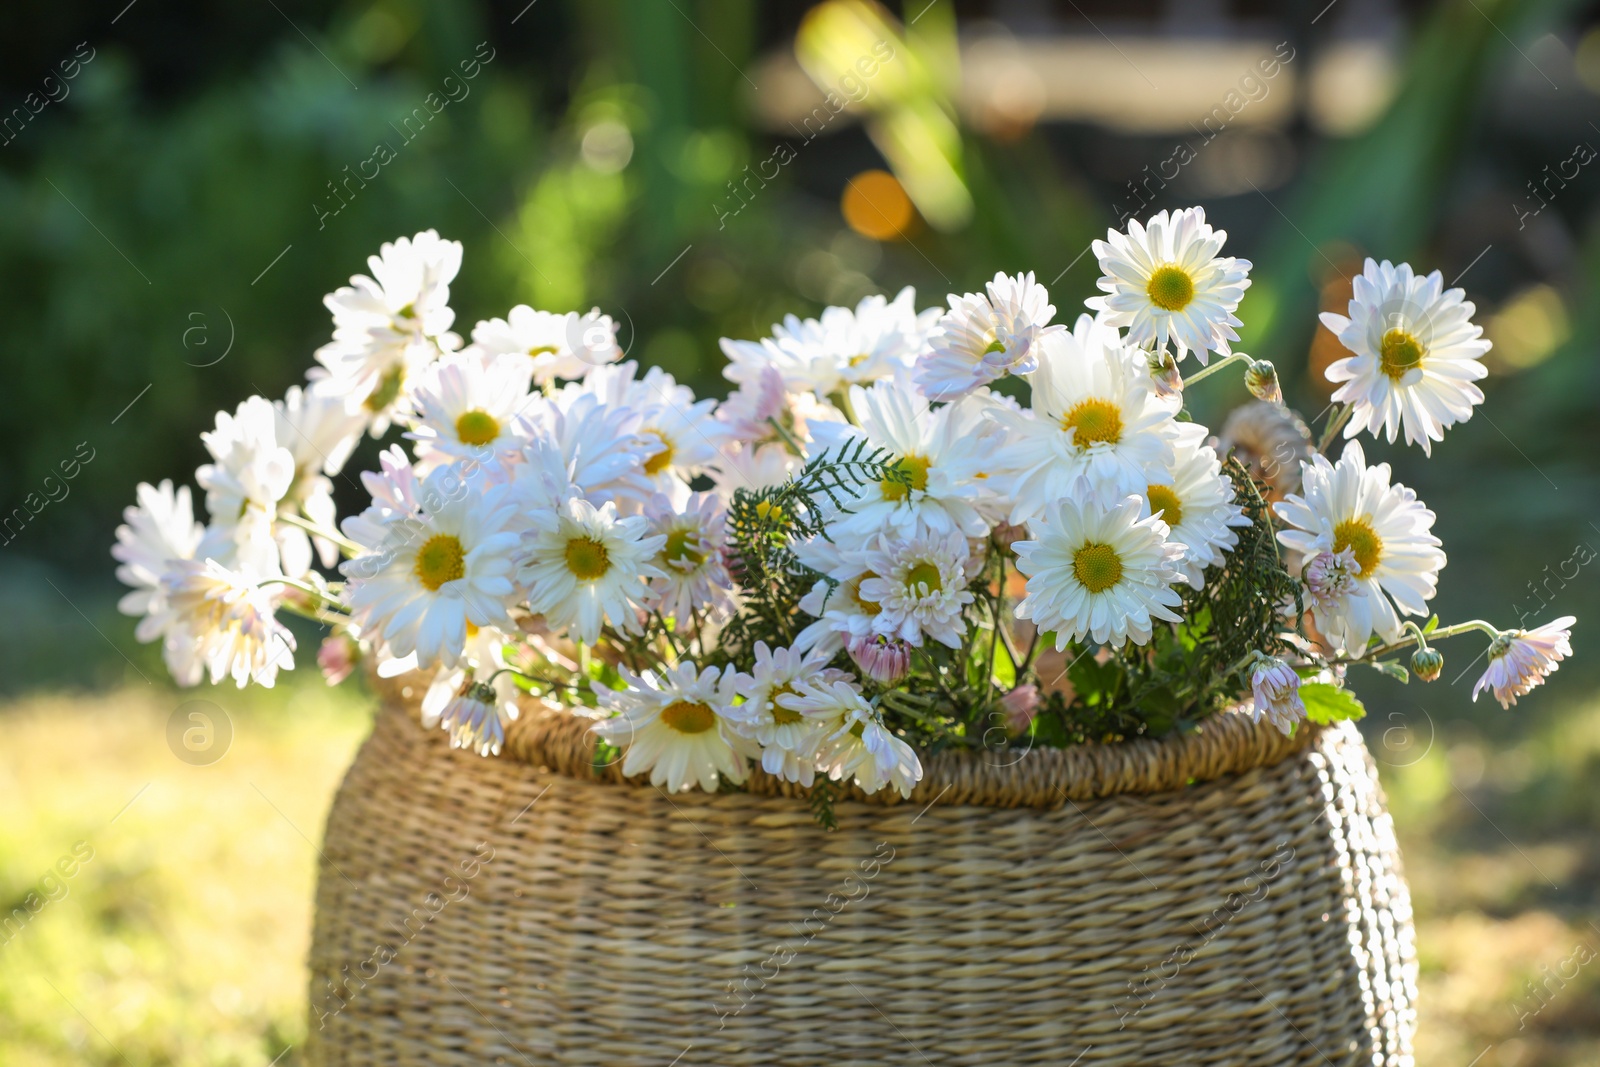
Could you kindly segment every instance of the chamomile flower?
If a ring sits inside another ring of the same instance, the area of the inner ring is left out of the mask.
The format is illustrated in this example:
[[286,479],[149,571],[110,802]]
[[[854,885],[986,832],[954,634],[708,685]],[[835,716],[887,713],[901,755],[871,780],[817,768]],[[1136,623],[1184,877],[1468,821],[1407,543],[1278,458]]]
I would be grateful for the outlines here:
[[716,792],[721,778],[742,783],[747,773],[746,755],[754,747],[737,732],[732,710],[735,694],[731,667],[723,671],[709,667],[697,673],[694,663],[685,660],[658,675],[648,670],[637,676],[625,668],[618,669],[629,688],[618,692],[596,685],[595,692],[603,706],[617,713],[594,724],[592,731],[625,751],[622,772],[630,776],[650,771],[650,784],[677,793],[697,784],[707,792]]
[[1154,621],[1179,622],[1180,618],[1171,610],[1182,602],[1173,585],[1183,579],[1180,563],[1185,546],[1169,540],[1169,527],[1157,517],[1139,518],[1145,501],[1131,496],[1112,508],[1066,498],[1041,521],[1031,525],[1036,539],[1015,543],[1018,570],[1027,577],[1027,595],[1015,610],[1016,617],[1033,620],[1039,631],[1055,631],[1057,652],[1086,635],[1099,644],[1119,645],[1130,640],[1142,646],[1152,639]]
[[397,443],[379,453],[379,471],[362,471],[361,482],[373,502],[359,514],[345,518],[339,526],[349,540],[365,549],[376,551],[386,538],[391,524],[399,519],[415,516],[422,511],[422,481],[404,450]]
[[508,665],[503,651],[512,638],[496,626],[469,627],[467,644],[455,667],[440,667],[421,704],[422,725],[427,728],[441,727],[450,734],[452,747],[473,750],[484,756],[500,754],[505,738],[505,726],[517,718],[519,692],[511,673],[500,673]]
[[688,480],[714,466],[729,435],[726,425],[714,417],[715,400],[696,401],[691,390],[676,383],[673,376],[653,366],[640,378],[637,364],[632,361],[595,370],[581,382],[564,387],[563,398],[591,394],[611,408],[632,410],[638,417],[637,433],[647,448],[642,469],[656,491],[670,492],[679,487],[686,489]]
[[[296,511],[321,526],[332,528],[338,518],[328,474],[338,474],[360,438],[366,420],[359,412],[352,411],[342,398],[316,387],[304,389],[291,385],[282,401],[274,402],[276,441],[291,452],[295,466],[292,482],[279,505],[279,513]],[[339,560],[338,546],[327,537],[311,538],[303,529],[289,524],[279,524],[274,530],[281,554],[284,573],[297,577],[310,570],[313,544],[323,565],[333,567]]]
[[1356,559],[1354,549],[1348,545],[1339,551],[1322,551],[1307,562],[1302,570],[1302,577],[1313,611],[1321,618],[1342,616],[1348,610],[1346,603],[1351,597],[1366,597],[1366,589],[1359,580],[1361,568]]
[[729,711],[739,732],[760,746],[763,770],[789,781],[811,786],[815,776],[810,754],[819,738],[819,724],[779,702],[780,698],[797,693],[804,686],[820,684],[843,677],[843,672],[827,669],[832,654],[815,652],[804,654],[792,649],[771,650],[764,642],[758,641],[755,648],[755,662],[751,673],[734,675],[735,690],[744,700]]
[[276,603],[270,590],[259,583],[255,572],[227,567],[214,558],[171,561],[162,576],[163,617],[156,627],[165,639],[163,649],[169,669],[180,685],[194,685],[206,674],[213,685],[230,676],[240,689],[252,681],[272,688],[279,670],[293,669],[294,635],[275,618]]
[[519,575],[528,592],[528,610],[544,616],[552,631],[569,631],[572,639],[593,645],[606,623],[624,632],[640,632],[638,614],[648,594],[646,580],[664,575],[651,561],[666,544],[666,536],[649,533],[649,520],[642,515],[619,519],[613,503],[597,507],[582,498],[569,497],[550,510],[537,511],[529,517],[532,527],[525,535]]
[[1106,326],[1126,329],[1128,343],[1152,350],[1174,343],[1180,360],[1192,350],[1204,365],[1210,352],[1229,354],[1229,342],[1239,340],[1235,328],[1242,324],[1234,313],[1249,283],[1250,261],[1218,255],[1228,235],[1206,223],[1203,207],[1156,213],[1145,226],[1130,219],[1127,234],[1109,230],[1107,240],[1092,242],[1103,275],[1096,284],[1106,295],[1085,301],[1090,310],[1102,311]]
[[1149,485],[1171,485],[1175,453],[1170,430],[1181,400],[1160,397],[1154,389],[1141,351],[1124,345],[1116,333],[1087,315],[1082,315],[1072,331],[1049,335],[1041,343],[1038,369],[1032,377],[1031,411],[997,407],[994,417],[1012,433],[1005,462],[1013,472],[1011,523],[1019,525],[1046,512],[1062,499],[1090,497],[1108,508],[1129,495],[1145,493]]
[[929,400],[953,400],[1009,374],[1030,374],[1037,365],[1036,345],[1045,337],[1065,327],[1048,325],[1055,312],[1046,288],[1029,273],[1012,277],[999,272],[986,286],[986,293],[949,294],[950,310],[943,315],[928,339],[928,349],[917,361],[914,380]]
[[280,443],[277,436],[277,413],[271,403],[258,395],[241,403],[234,414],[218,412],[214,430],[200,435],[214,462],[201,466],[196,473],[197,482],[206,492],[206,507],[214,525],[234,542],[237,557],[264,573],[277,569],[278,548],[274,538],[273,520],[296,475],[295,455]]
[[487,364],[463,354],[448,356],[429,367],[412,396],[417,418],[407,437],[416,441],[417,468],[424,475],[440,464],[464,460],[471,466],[484,466],[516,460],[524,439],[518,431],[518,418],[528,404],[531,367],[524,361],[498,360]]
[[141,617],[135,631],[139,641],[148,642],[159,636],[158,621],[163,607],[162,576],[172,561],[192,559],[203,535],[203,526],[194,520],[190,491],[186,485],[175,489],[170,480],[163,480],[157,487],[141,482],[136,489],[137,504],[124,509],[125,524],[118,527],[111,553],[118,562],[116,576],[131,589],[118,601],[118,608],[124,615]]
[[820,422],[845,422],[843,414],[829,404],[819,400],[811,392],[791,392],[786,389],[783,377],[777,368],[769,364],[761,367],[753,376],[741,382],[739,386],[717,409],[717,418],[724,423],[733,441],[755,447],[771,445],[788,448],[793,452],[802,449],[812,438],[811,425]]
[[1313,616],[1319,630],[1335,645],[1352,652],[1362,651],[1375,631],[1385,640],[1394,640],[1401,632],[1400,614],[1425,615],[1446,558],[1439,539],[1430,533],[1435,517],[1406,486],[1391,483],[1388,463],[1368,467],[1359,441],[1349,441],[1336,465],[1319,455],[1302,467],[1303,495],[1291,495],[1273,507],[1278,516],[1295,528],[1278,532],[1279,542],[1309,558],[1350,549],[1358,569],[1355,578],[1365,595],[1342,598],[1342,610],[1331,614],[1313,603]]
[[612,319],[595,308],[583,316],[574,311],[562,314],[536,310],[526,305],[517,305],[502,319],[497,318],[478,322],[471,333],[476,349],[492,360],[504,356],[523,366],[537,385],[544,386],[558,379],[576,379],[585,376],[592,368],[617,362],[623,355],[616,338],[617,328]]
[[966,540],[958,531],[939,535],[924,532],[905,539],[880,536],[866,552],[865,563],[872,576],[860,580],[859,597],[879,607],[873,626],[875,632],[921,647],[925,635],[951,648],[960,648],[966,625],[963,612],[975,599],[969,589],[965,566],[969,552]]
[[1561,660],[1571,655],[1570,630],[1577,620],[1572,616],[1564,616],[1530,630],[1513,630],[1499,634],[1490,645],[1488,667],[1473,688],[1473,701],[1485,689],[1490,690],[1503,707],[1508,709],[1557,669]]
[[1480,359],[1492,346],[1471,319],[1476,309],[1459,288],[1444,290],[1440,271],[1418,278],[1408,264],[1377,263],[1368,258],[1362,274],[1354,279],[1348,317],[1329,312],[1320,314],[1321,321],[1353,355],[1334,362],[1326,369],[1326,379],[1340,385],[1331,398],[1354,409],[1344,435],[1351,439],[1364,430],[1376,437],[1382,432],[1391,443],[1403,428],[1406,443],[1419,445],[1430,455],[1432,442],[1442,440],[1445,428],[1470,418],[1473,407],[1485,398],[1474,382],[1488,374]]
[[797,635],[793,647],[802,651],[816,650],[831,656],[845,646],[847,639],[871,637],[878,633],[876,619],[883,607],[864,595],[861,586],[864,581],[876,577],[868,568],[861,548],[844,549],[821,538],[795,545],[793,550],[804,565],[824,575],[799,602],[798,609],[816,619]]
[[394,413],[407,411],[406,387],[439,352],[452,350],[460,341],[449,331],[455,316],[449,305],[449,286],[461,266],[462,248],[459,242],[441,240],[435,230],[381,245],[380,254],[367,259],[372,276],[358,275],[323,301],[334,315],[334,339],[315,353],[320,366],[310,376],[328,382],[326,387],[372,416],[372,436],[381,436]]
[[504,488],[485,489],[481,481],[463,481],[452,468],[440,468],[424,481],[421,491],[422,510],[389,522],[382,541],[370,551],[343,563],[340,569],[347,579],[345,596],[360,632],[387,644],[395,658],[416,654],[419,667],[454,666],[466,645],[469,627],[510,626],[506,609],[515,590],[512,578],[518,536],[512,525],[517,513]]
[[520,481],[527,466],[542,472],[551,467],[559,467],[565,480],[594,505],[612,503],[635,513],[654,495],[652,479],[644,470],[645,461],[659,449],[639,431],[640,419],[637,411],[607,404],[593,394],[559,392],[549,399],[532,398],[521,416],[526,425],[518,430],[526,439],[521,466],[514,469],[514,478]]
[[722,346],[731,363],[724,373],[734,382],[753,382],[769,368],[779,371],[786,389],[825,398],[851,385],[864,384],[892,376],[911,366],[941,311],[932,308],[920,314],[915,310],[915,290],[906,286],[892,302],[881,295],[865,296],[855,308],[829,307],[816,319],[800,319],[792,314],[773,328],[772,337],[758,342],[723,339]]
[[1233,482],[1222,474],[1220,461],[1214,449],[1206,443],[1207,431],[1199,424],[1173,422],[1168,431],[1173,443],[1173,462],[1169,470],[1171,484],[1150,484],[1145,488],[1146,514],[1159,513],[1170,529],[1169,539],[1186,545],[1180,567],[1188,584],[1197,590],[1204,587],[1204,570],[1222,564],[1225,553],[1238,545],[1237,528],[1251,525],[1235,498]]
[[650,579],[650,600],[664,616],[685,623],[699,611],[717,619],[733,608],[732,583],[723,560],[725,513],[714,494],[691,494],[683,507],[677,509],[666,496],[658,495],[646,510],[652,532],[665,538],[654,562],[661,576]]
[[879,714],[849,681],[837,680],[801,686],[797,694],[778,697],[780,704],[802,714],[818,728],[820,735],[814,754],[815,768],[834,780],[852,779],[869,795],[890,785],[907,798],[924,773],[914,750],[885,727]]

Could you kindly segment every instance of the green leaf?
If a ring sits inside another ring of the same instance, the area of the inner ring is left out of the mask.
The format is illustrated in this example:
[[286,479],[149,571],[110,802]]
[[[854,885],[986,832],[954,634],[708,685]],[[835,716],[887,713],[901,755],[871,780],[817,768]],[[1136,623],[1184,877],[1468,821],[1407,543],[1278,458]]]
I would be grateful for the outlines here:
[[1016,686],[1016,668],[1003,642],[997,642],[993,670],[993,680],[996,685],[1008,691]]
[[1407,684],[1410,679],[1409,671],[1401,664],[1395,661],[1369,661],[1366,665],[1374,670],[1391,678],[1403,684]]
[[1437,627],[1439,623],[1439,616],[1435,613],[1422,628],[1423,635],[1431,635]]
[[1326,683],[1307,683],[1301,685],[1299,691],[1307,711],[1307,718],[1314,723],[1325,725],[1344,720],[1359,720],[1365,716],[1365,709],[1361,702],[1346,689]]

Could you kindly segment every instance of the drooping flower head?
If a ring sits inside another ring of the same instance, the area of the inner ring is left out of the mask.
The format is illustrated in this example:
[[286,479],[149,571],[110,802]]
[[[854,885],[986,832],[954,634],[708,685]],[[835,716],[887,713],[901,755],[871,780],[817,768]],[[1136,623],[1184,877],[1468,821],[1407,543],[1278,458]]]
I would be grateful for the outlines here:
[[1490,690],[1503,707],[1508,709],[1558,668],[1560,661],[1572,654],[1570,631],[1577,619],[1573,616],[1564,616],[1533,629],[1507,631],[1497,636],[1490,645],[1488,667],[1475,685],[1472,696],[1475,702],[1481,691]]
[[1295,724],[1306,717],[1306,709],[1299,691],[1300,678],[1293,668],[1279,658],[1259,655],[1251,674],[1253,701],[1250,707],[1253,720],[1258,722],[1264,717],[1286,735],[1291,733]]
[[849,681],[838,680],[803,686],[798,694],[780,697],[778,701],[818,725],[819,736],[814,757],[817,770],[834,780],[852,779],[869,795],[890,785],[907,798],[924,773],[914,750],[885,726],[879,713]]
[[833,655],[823,652],[802,653],[790,648],[769,649],[765,642],[757,641],[752,673],[734,675],[734,687],[743,700],[730,711],[739,732],[759,745],[763,769],[786,780],[810,786],[814,779],[815,768],[812,757],[819,735],[819,724],[780,702],[780,698],[797,694],[803,687],[843,679],[844,673],[826,667]]

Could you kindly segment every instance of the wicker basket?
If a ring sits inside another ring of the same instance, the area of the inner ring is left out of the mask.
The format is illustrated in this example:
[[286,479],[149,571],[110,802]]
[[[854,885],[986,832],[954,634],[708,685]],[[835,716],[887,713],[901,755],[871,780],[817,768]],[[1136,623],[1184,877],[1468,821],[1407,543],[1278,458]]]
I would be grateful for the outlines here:
[[1231,713],[1180,739],[1013,754],[941,753],[912,798],[841,798],[836,833],[823,832],[793,788],[757,773],[745,793],[668,795],[609,770],[595,775],[585,722],[552,707],[526,706],[499,760],[450,751],[442,732],[422,729],[404,680],[388,686],[375,729],[350,770],[328,817],[312,950],[311,1062],[330,1065],[740,1065],[959,1064],[1410,1065],[1415,1018],[1415,954],[1408,893],[1372,761],[1354,727],[1303,730],[1292,740]]

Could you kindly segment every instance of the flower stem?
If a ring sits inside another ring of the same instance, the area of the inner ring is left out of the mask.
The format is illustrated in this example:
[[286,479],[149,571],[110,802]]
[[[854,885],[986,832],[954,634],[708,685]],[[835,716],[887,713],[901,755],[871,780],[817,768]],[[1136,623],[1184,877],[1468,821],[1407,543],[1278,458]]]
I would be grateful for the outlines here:
[[1447,627],[1437,628],[1424,639],[1420,628],[1408,623],[1408,628],[1415,631],[1392,642],[1377,646],[1358,655],[1339,657],[1329,662],[1336,664],[1357,664],[1415,645],[1424,645],[1429,641],[1438,641],[1473,631],[1485,633],[1493,639],[1503,632],[1488,622],[1481,620],[1470,620]]
[[1316,452],[1324,454],[1341,428],[1342,429],[1353,413],[1353,405],[1339,405],[1339,409],[1336,414],[1332,416],[1317,445]]
[[1236,362],[1246,360],[1250,357],[1243,353],[1233,353],[1222,359],[1210,364],[1184,380],[1184,387],[1186,388],[1220,371],[1224,368]]
[[363,549],[340,533],[292,513],[282,513],[277,516],[278,520],[300,528],[315,537],[323,538],[336,544],[347,557],[353,557],[361,553]]

